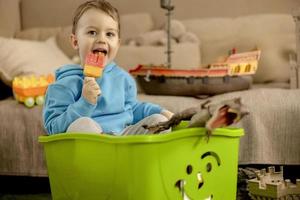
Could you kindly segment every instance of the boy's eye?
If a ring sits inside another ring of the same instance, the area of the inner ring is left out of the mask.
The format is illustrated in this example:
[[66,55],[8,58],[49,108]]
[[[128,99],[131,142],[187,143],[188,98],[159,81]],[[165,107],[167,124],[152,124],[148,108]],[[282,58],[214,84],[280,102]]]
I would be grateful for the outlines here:
[[109,37],[114,37],[116,34],[113,32],[108,32],[106,35]]
[[94,36],[98,35],[97,34],[97,32],[95,31],[88,31],[88,34]]

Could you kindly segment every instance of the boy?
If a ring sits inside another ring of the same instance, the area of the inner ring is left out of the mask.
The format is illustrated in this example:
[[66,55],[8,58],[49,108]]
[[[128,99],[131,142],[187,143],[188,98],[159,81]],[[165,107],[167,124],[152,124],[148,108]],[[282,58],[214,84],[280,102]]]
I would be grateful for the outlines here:
[[[157,105],[149,103],[144,103],[137,101],[137,91],[134,79],[125,71],[120,68],[113,61],[120,45],[120,23],[118,11],[111,4],[104,0],[93,0],[84,3],[77,8],[73,20],[73,25],[71,37],[72,45],[74,49],[78,50],[81,61],[81,66],[77,65],[66,65],[56,71],[56,82],[48,87],[43,113],[44,126],[49,134],[68,132],[84,132],[105,133],[118,135],[137,134],[144,134],[149,131],[143,128],[143,125],[151,125],[168,119],[174,114]],[[83,73],[83,68],[86,55],[91,52],[104,55],[104,66],[103,74],[100,78],[86,77]]]

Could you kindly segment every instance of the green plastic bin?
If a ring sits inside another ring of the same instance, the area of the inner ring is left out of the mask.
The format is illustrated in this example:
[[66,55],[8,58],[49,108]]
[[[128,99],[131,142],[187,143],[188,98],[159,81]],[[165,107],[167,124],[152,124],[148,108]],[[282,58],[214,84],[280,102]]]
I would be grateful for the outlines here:
[[65,133],[48,136],[40,136],[39,141],[44,145],[52,196],[53,200],[179,200],[183,199],[200,200],[204,199],[225,200],[232,200],[236,199],[238,151],[239,139],[244,134],[243,129],[231,128],[216,129],[208,142],[204,128],[195,128],[183,129],[179,128],[170,133],[154,135],[112,136],[81,133]]

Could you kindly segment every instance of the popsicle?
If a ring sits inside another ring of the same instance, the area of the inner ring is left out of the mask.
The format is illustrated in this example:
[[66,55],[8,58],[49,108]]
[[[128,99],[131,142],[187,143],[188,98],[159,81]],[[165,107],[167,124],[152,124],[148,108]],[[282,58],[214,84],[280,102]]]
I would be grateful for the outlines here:
[[104,66],[104,54],[102,53],[95,53],[89,52],[86,57],[85,60],[84,71],[84,75],[86,76],[98,78],[98,77],[102,76],[102,74]]

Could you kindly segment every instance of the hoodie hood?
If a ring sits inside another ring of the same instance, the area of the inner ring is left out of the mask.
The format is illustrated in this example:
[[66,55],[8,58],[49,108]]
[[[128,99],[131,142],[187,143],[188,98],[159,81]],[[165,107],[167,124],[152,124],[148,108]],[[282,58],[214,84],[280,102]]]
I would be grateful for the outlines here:
[[82,77],[83,75],[83,68],[79,65],[71,64],[73,65],[67,65],[60,68],[56,70],[55,74],[56,78],[56,80],[60,80],[61,79],[68,76],[72,76],[77,75]]

